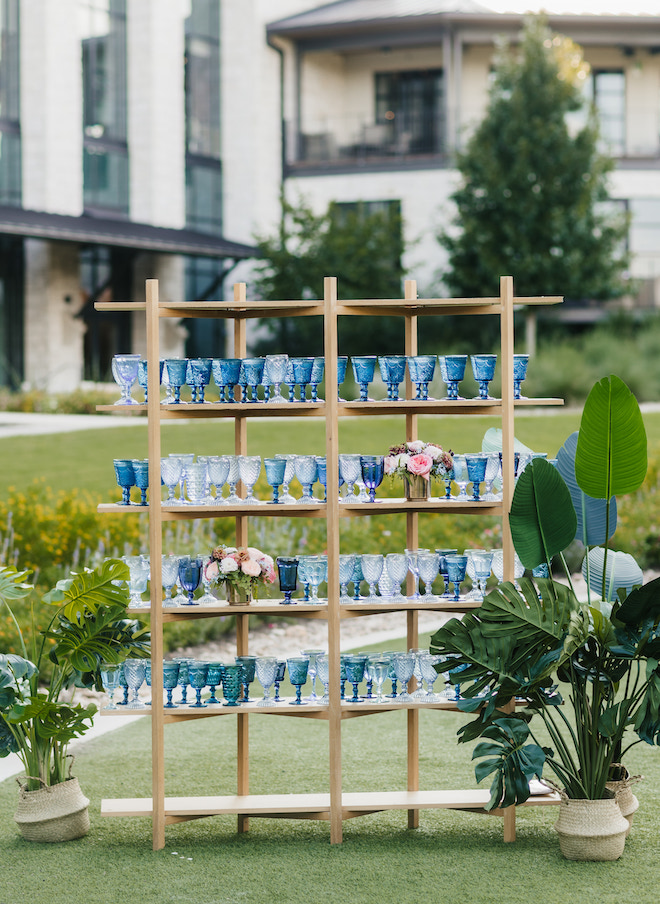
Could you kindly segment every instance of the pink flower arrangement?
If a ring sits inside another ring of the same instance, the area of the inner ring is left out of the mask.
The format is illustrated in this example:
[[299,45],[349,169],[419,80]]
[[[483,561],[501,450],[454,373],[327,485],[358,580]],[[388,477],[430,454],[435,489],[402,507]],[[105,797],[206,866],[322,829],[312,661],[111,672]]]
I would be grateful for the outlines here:
[[206,579],[213,583],[222,583],[240,588],[255,593],[258,584],[265,585],[274,582],[276,577],[273,558],[254,547],[243,547],[239,548],[224,546],[219,546],[212,551],[211,556],[205,567]]
[[451,451],[444,451],[441,446],[417,440],[393,446],[384,460],[384,466],[385,474],[394,477],[420,476],[427,480],[431,477],[444,477],[453,470],[453,455]]

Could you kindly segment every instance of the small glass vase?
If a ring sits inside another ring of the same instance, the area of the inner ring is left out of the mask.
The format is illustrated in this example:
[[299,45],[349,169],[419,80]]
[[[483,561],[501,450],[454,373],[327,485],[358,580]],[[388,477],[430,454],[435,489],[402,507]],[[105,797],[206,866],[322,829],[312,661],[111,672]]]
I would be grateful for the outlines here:
[[419,500],[428,499],[430,494],[430,481],[419,475],[408,474],[404,478],[404,487],[406,500]]

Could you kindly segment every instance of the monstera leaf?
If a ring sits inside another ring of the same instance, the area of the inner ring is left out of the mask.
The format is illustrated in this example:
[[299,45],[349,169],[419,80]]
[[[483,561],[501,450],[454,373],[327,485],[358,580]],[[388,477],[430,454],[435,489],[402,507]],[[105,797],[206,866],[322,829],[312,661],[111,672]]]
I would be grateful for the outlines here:
[[509,520],[514,547],[524,567],[531,569],[550,560],[565,549],[574,539],[576,527],[576,516],[570,493],[563,479],[554,466],[541,458],[531,460],[516,482]]
[[494,772],[494,777],[491,787],[491,797],[485,808],[487,810],[524,803],[530,795],[529,780],[535,776],[540,779],[546,755],[541,747],[533,743],[529,744],[525,743],[529,735],[529,728],[525,721],[516,717],[504,718],[495,719],[482,733],[482,737],[489,739],[476,745],[472,755],[473,760],[482,757],[486,757],[475,766],[475,775],[478,782]]
[[570,492],[577,518],[577,526],[575,536],[585,546],[601,545],[614,534],[617,524],[617,510],[616,499],[612,496],[608,512],[607,499],[596,499],[586,495],[577,483],[575,472],[575,457],[579,435],[577,431],[567,438],[557,455],[557,469],[563,478]]
[[63,607],[62,611],[67,619],[79,621],[89,614],[96,612],[99,607],[116,605],[125,608],[129,602],[127,587],[129,576],[128,566],[123,561],[110,559],[105,562],[94,570],[86,570],[69,579],[58,582],[55,589],[44,595],[44,601]]
[[644,481],[647,468],[647,438],[641,413],[637,401],[625,383],[613,374],[595,384],[585,402],[580,427],[575,458],[575,474],[578,485],[587,495],[597,499],[609,500],[612,496],[635,492]]

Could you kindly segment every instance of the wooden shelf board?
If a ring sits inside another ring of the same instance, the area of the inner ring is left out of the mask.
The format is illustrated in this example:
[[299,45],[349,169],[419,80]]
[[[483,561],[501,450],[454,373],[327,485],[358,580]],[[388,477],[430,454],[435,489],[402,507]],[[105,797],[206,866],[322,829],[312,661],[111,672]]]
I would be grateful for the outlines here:
[[480,602],[459,598],[459,601],[440,599],[436,602],[426,602],[408,599],[404,602],[390,602],[364,603],[354,602],[341,604],[340,618],[352,618],[376,614],[401,611],[432,611],[458,613],[464,613],[482,607]]
[[[235,301],[177,302],[159,303],[158,308],[158,317],[212,318],[225,317],[238,320],[255,318],[284,316],[289,314],[299,316],[322,316],[324,312],[323,301],[292,300],[290,301],[248,301],[239,303]],[[132,311],[146,311],[146,302],[96,302],[94,306],[95,310],[109,312]]]
[[469,512],[493,515],[498,515],[502,513],[502,506],[501,502],[472,501],[457,503],[454,496],[450,502],[440,498],[433,498],[429,500],[407,500],[403,498],[377,498],[374,503],[342,503],[339,507],[340,517],[349,517],[355,515],[370,515],[392,513],[402,513],[414,511],[423,512],[461,514]]
[[[312,813],[328,814],[330,809],[330,795],[326,793],[310,794],[237,795],[198,797],[165,797],[165,816],[189,818],[238,813],[254,817],[283,816],[297,817]],[[428,790],[424,791],[346,792],[342,794],[343,818],[349,818],[350,814],[364,814],[388,810],[455,809],[484,810],[490,796],[488,791],[476,790]],[[102,801],[101,815],[105,817],[151,817],[153,812],[152,798],[130,798],[126,799],[106,799]],[[558,793],[531,796],[523,806],[557,805],[560,800]]]
[[[312,518],[325,518],[326,505],[318,499],[316,504],[304,505],[291,504],[271,505],[264,500],[260,505],[230,505],[213,506],[201,505],[161,506],[161,517],[163,521],[186,520],[243,515],[263,515],[285,517]],[[98,513],[124,514],[149,513],[149,506],[143,506],[133,503],[129,506],[118,503],[102,503],[97,506]]]

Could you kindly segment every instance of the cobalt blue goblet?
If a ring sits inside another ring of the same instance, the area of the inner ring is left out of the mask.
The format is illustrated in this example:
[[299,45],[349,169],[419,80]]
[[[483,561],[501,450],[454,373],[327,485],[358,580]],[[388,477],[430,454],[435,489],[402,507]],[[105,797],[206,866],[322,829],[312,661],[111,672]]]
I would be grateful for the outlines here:
[[525,380],[528,364],[529,355],[525,354],[513,354],[513,377],[514,399],[519,399],[524,398],[521,394],[521,383]]
[[[258,396],[258,387],[262,381],[265,362],[264,358],[260,357],[258,358],[245,358],[242,361],[238,382],[242,389],[242,400],[255,403],[259,401]],[[248,387],[250,394],[248,398]]]
[[384,473],[384,456],[360,456],[362,479],[369,493],[369,502],[374,503],[376,490],[383,481]]
[[355,381],[359,384],[360,392],[360,401],[370,401],[368,394],[369,383],[373,381],[376,363],[376,356],[353,356],[351,360]]
[[180,395],[182,387],[186,384],[187,359],[173,358],[167,358],[164,363],[164,369],[167,374],[167,381],[170,388],[170,392],[174,394],[170,402],[173,404],[181,404],[181,399]]
[[447,398],[454,400],[462,398],[458,393],[459,383],[463,380],[467,361],[467,355],[450,355],[446,356],[439,356],[439,361],[441,372],[441,377],[447,386]]
[[480,501],[480,484],[485,481],[486,468],[488,461],[488,455],[484,453],[466,454],[465,459],[469,479],[472,483],[472,498],[475,502]]
[[219,392],[219,401],[222,403],[235,401],[234,394],[234,388],[238,383],[241,366],[241,359],[233,358],[214,358],[212,361],[212,373]]
[[179,579],[182,589],[187,593],[188,597],[185,605],[195,605],[194,593],[200,585],[203,562],[202,558],[196,558],[185,556],[180,558],[179,563]]
[[314,357],[313,362],[310,379],[311,397],[311,402],[318,402],[318,387],[323,379],[325,358],[321,356],[319,357]]
[[295,383],[299,385],[300,401],[307,402],[306,391],[307,385],[311,382],[312,372],[314,361],[314,357],[291,358],[293,366],[293,374]]
[[382,379],[386,383],[387,391],[387,397],[389,401],[399,401],[399,385],[405,379],[406,360],[406,356],[398,356],[391,355],[378,357],[378,362]]
[[470,355],[474,378],[479,383],[479,395],[475,398],[484,399],[488,399],[492,398],[489,394],[489,384],[494,377],[497,355],[491,354],[485,355]]
[[125,505],[130,505],[130,488],[135,485],[135,472],[132,460],[115,459],[113,461],[117,483],[122,490],[122,500],[120,504]]
[[134,459],[132,461],[136,486],[140,491],[141,496],[140,505],[145,506],[148,504],[147,497],[147,492],[149,485],[149,459],[142,460]]
[[212,365],[212,358],[192,358],[188,360],[186,379],[187,384],[191,387],[192,398],[192,402],[204,403],[205,399],[205,389],[209,384],[211,379]]
[[[144,404],[147,404],[148,400],[148,363],[146,359],[141,359],[138,363],[138,382],[144,393]],[[164,364],[164,359],[160,359],[159,364],[159,383],[162,383]]]
[[299,561],[298,557],[291,557],[277,556],[276,561],[278,571],[280,591],[285,595],[281,604],[286,605],[292,604],[292,594],[296,590]]
[[419,355],[417,356],[410,356],[407,360],[409,373],[411,381],[416,386],[416,400],[428,400],[428,386],[433,378],[435,369],[436,359],[435,355]]

